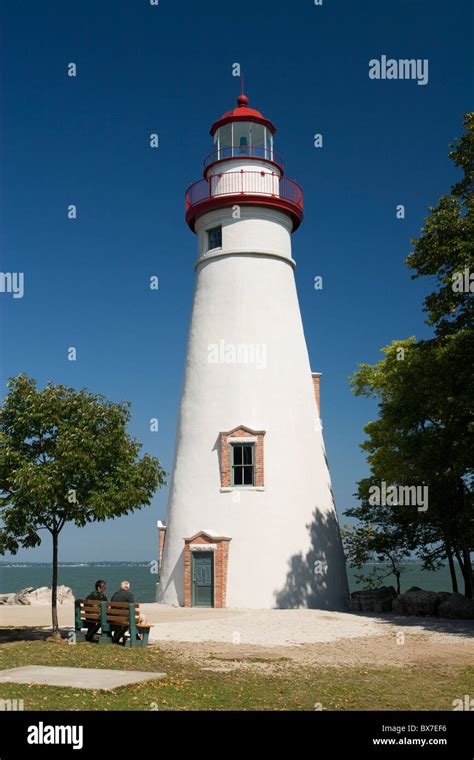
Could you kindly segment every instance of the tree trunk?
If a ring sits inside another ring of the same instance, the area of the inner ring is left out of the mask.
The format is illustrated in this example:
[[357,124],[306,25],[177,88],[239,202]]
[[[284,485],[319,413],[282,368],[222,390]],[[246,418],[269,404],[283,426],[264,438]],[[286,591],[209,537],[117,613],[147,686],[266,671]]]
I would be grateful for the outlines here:
[[455,555],[459,565],[461,572],[462,576],[464,577],[464,565],[462,557],[457,549],[455,549]]
[[468,524],[466,521],[465,486],[462,480],[458,478],[457,485],[457,497],[456,501],[459,505],[460,521],[459,520],[460,536],[459,546],[460,548],[456,555],[461,568],[464,582],[464,592],[465,596],[471,599],[473,596],[473,582],[472,565],[470,555],[470,547],[465,543],[466,539],[466,534],[464,526]]
[[392,572],[396,578],[397,588],[397,594],[400,595],[401,593],[400,579],[402,570],[397,569],[397,565],[394,559],[393,555],[389,554],[388,558],[391,564],[392,570]]
[[463,546],[462,552],[463,558],[463,569],[464,589],[464,593],[466,597],[471,598],[473,597],[473,585],[472,566],[470,557],[470,553],[468,547]]
[[453,554],[450,546],[447,543],[445,546],[448,562],[451,579],[452,587],[452,591],[456,593],[458,592],[458,586],[457,579],[453,557]]
[[57,596],[58,574],[58,533],[56,530],[52,532],[53,546],[52,584],[52,621],[53,635],[58,635],[59,633],[58,617],[57,612]]
[[401,593],[401,589],[400,580],[401,572],[396,572],[395,575],[396,575],[397,589],[397,595],[400,595]]

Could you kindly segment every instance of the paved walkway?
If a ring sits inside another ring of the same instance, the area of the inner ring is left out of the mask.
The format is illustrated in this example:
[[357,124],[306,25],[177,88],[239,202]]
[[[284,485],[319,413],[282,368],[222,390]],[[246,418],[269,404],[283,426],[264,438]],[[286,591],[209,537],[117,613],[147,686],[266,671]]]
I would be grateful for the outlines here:
[[123,686],[153,680],[162,680],[166,674],[154,672],[126,671],[121,670],[82,668],[41,666],[32,665],[0,671],[0,683],[35,684],[96,690],[110,690]]

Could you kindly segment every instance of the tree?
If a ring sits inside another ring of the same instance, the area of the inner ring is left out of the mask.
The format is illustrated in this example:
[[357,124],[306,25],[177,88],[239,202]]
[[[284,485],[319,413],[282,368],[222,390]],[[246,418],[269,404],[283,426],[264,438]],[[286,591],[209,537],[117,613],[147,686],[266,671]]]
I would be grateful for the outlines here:
[[[466,329],[473,332],[474,326],[474,113],[464,116],[465,133],[453,147],[450,157],[458,168],[463,169],[463,178],[452,187],[451,194],[442,196],[437,206],[431,207],[420,237],[412,241],[414,248],[406,260],[410,269],[414,270],[413,279],[427,276],[435,279],[436,289],[425,298],[424,309],[428,316],[427,322],[435,328],[435,333],[439,337]],[[468,271],[467,287],[462,288],[456,287],[459,276]]]
[[[427,504],[422,506],[415,500],[409,503],[388,505],[388,512],[383,514],[385,527],[402,531],[410,548],[417,552],[425,568],[435,568],[440,559],[448,559],[454,590],[456,586],[454,559],[458,561],[464,581],[466,596],[472,596],[472,573],[470,554],[474,546],[473,431],[471,425],[473,407],[465,388],[472,382],[472,367],[464,360],[467,340],[464,334],[448,337],[442,341],[396,341],[384,349],[385,358],[373,366],[361,365],[351,379],[354,394],[379,398],[379,417],[363,428],[368,437],[361,447],[366,453],[372,475],[358,482],[357,495],[362,505],[345,513],[373,524],[381,523],[376,506],[370,502],[370,487],[382,481],[389,485],[409,487],[417,494],[424,494],[426,488]],[[402,349],[404,358],[400,359]]]
[[367,495],[370,486],[382,480],[387,483],[428,489],[429,505],[427,511],[419,511],[416,506],[392,505],[389,524],[404,530],[411,549],[417,553],[426,568],[435,568],[443,560],[448,560],[454,591],[458,589],[454,564],[457,559],[463,577],[465,594],[472,598],[473,588],[471,553],[474,548],[474,303],[474,223],[473,202],[474,152],[474,115],[465,116],[466,133],[458,141],[450,155],[455,164],[463,170],[463,178],[452,187],[451,195],[442,197],[436,207],[431,208],[420,237],[413,241],[414,249],[407,259],[408,266],[415,271],[414,278],[428,276],[435,279],[435,290],[425,297],[424,308],[435,334],[431,339],[418,341],[414,338],[395,342],[383,349],[384,359],[373,366],[362,363],[351,379],[353,393],[379,399],[379,417],[364,428],[368,437],[361,447],[367,452],[371,475],[357,484],[361,506],[346,513],[375,525],[377,514]]
[[52,614],[53,634],[58,635],[57,599],[59,534],[68,521],[82,528],[87,524],[125,515],[150,503],[153,493],[166,482],[158,459],[146,454],[139,460],[141,444],[127,434],[126,428],[131,416],[128,402],[113,403],[101,396],[50,383],[41,391],[37,389],[36,381],[22,374],[8,382],[9,391],[0,410],[0,553],[16,553],[20,547],[35,547],[41,543],[40,531],[45,530],[52,535]]
[[[352,567],[359,569],[373,560],[380,564],[385,564],[385,568],[374,567],[370,573],[355,575],[356,580],[362,582],[369,588],[379,588],[383,579],[393,574],[396,580],[397,594],[401,594],[400,579],[405,566],[404,560],[409,557],[410,551],[406,546],[403,536],[399,535],[394,531],[388,530],[384,527],[377,529],[372,523],[363,521],[360,525],[353,526],[343,525],[341,533],[346,557]],[[345,513],[352,517],[351,510]]]

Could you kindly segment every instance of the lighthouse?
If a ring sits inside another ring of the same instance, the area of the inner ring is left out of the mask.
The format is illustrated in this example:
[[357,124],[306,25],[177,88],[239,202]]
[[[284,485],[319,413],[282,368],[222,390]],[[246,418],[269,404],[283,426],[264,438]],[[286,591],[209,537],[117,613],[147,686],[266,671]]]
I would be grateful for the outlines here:
[[211,126],[212,150],[204,162],[203,178],[191,185],[186,192],[186,222],[197,238],[196,283],[186,357],[166,524],[158,523],[160,566],[157,601],[171,605],[242,608],[294,608],[347,609],[348,582],[320,421],[320,373],[311,370],[295,284],[291,236],[303,220],[303,192],[297,183],[286,175],[282,159],[274,147],[275,125],[250,105],[242,91],[233,110],[226,113]]

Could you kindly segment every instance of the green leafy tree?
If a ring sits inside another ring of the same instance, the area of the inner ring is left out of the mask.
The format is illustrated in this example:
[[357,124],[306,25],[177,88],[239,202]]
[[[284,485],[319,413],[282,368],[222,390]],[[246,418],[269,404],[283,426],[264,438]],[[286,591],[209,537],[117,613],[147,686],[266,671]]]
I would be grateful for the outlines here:
[[57,599],[59,534],[68,521],[82,528],[88,523],[123,516],[150,503],[153,493],[165,483],[165,474],[158,459],[146,454],[139,459],[141,444],[127,434],[126,427],[131,417],[128,403],[112,403],[102,396],[50,383],[40,392],[35,381],[23,374],[8,382],[9,391],[0,410],[0,553],[16,553],[20,547],[35,547],[41,543],[40,530],[51,533],[53,554],[52,569],[52,621],[54,634],[58,634]]
[[[418,511],[416,505],[393,505],[389,512],[389,525],[394,530],[403,529],[407,543],[422,561],[425,568],[434,569],[444,560],[448,561],[454,591],[458,589],[454,564],[457,560],[464,582],[464,593],[472,598],[473,586],[471,554],[474,548],[474,315],[473,307],[474,233],[473,197],[474,116],[470,113],[464,120],[466,130],[450,154],[455,164],[463,170],[463,178],[453,186],[451,195],[442,197],[436,207],[431,208],[420,237],[413,241],[414,248],[406,262],[415,271],[414,278],[428,276],[434,281],[435,290],[427,295],[424,304],[428,322],[434,329],[434,337],[429,340],[410,339],[395,342],[383,349],[384,359],[374,365],[362,364],[350,380],[355,394],[379,399],[379,418],[364,427],[367,438],[361,448],[366,451],[371,472],[370,477],[359,481],[357,495],[361,504],[345,513],[367,524],[377,525],[376,510],[369,500],[370,486],[383,480],[388,484],[428,487],[429,503],[426,511]],[[457,287],[459,275],[463,276],[464,288]]]
[[448,337],[442,341],[397,341],[383,350],[386,357],[375,365],[361,365],[350,380],[355,394],[379,398],[379,417],[364,427],[367,438],[361,447],[367,454],[371,475],[357,484],[360,506],[347,511],[348,515],[373,524],[379,522],[377,507],[370,502],[370,487],[383,481],[391,485],[427,489],[428,500],[426,506],[415,503],[391,505],[384,515],[385,527],[402,531],[411,549],[417,553],[426,569],[437,568],[441,559],[448,559],[454,590],[458,590],[453,560],[458,560],[466,595],[472,596],[472,570],[470,554],[474,546],[474,509],[472,402],[465,388],[472,382],[472,366],[464,360],[467,341],[465,333]]
[[[413,279],[428,276],[435,279],[436,289],[425,298],[424,308],[428,316],[428,324],[433,325],[437,336],[452,334],[464,329],[472,331],[474,323],[474,162],[474,113],[464,116],[465,133],[453,147],[450,157],[458,168],[463,171],[463,178],[452,187],[451,194],[442,196],[438,204],[431,208],[420,237],[412,241],[414,248],[406,260],[409,267],[414,270]],[[455,286],[459,275],[463,275],[467,269],[469,286],[461,289]]]
[[359,569],[371,562],[376,562],[379,566],[374,566],[372,571],[356,574],[354,578],[369,588],[377,588],[381,587],[383,580],[391,575],[396,578],[397,594],[401,593],[400,581],[401,575],[406,566],[405,560],[409,557],[410,551],[406,546],[406,542],[403,536],[399,535],[392,527],[388,530],[382,519],[382,523],[377,526],[365,521],[355,526],[343,525],[341,533],[346,557],[351,567]]

